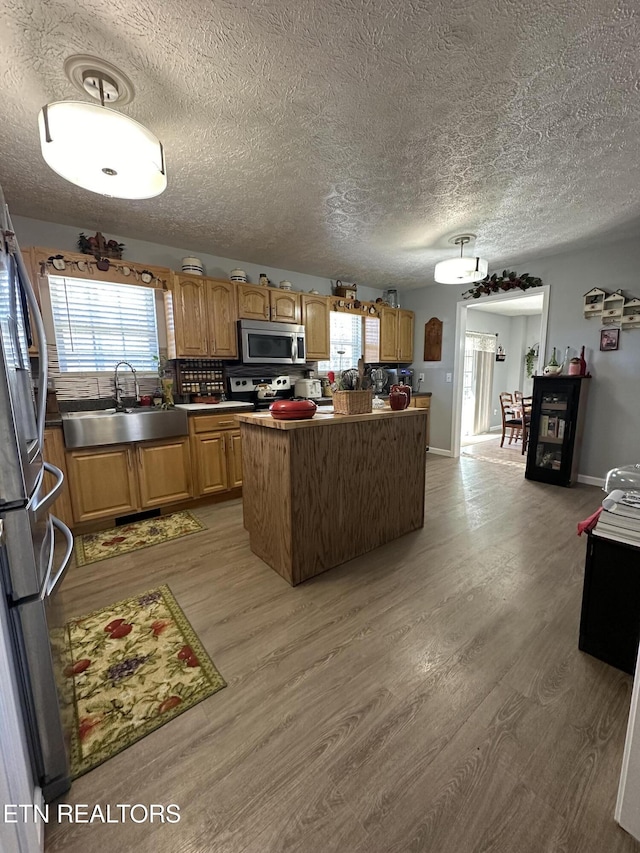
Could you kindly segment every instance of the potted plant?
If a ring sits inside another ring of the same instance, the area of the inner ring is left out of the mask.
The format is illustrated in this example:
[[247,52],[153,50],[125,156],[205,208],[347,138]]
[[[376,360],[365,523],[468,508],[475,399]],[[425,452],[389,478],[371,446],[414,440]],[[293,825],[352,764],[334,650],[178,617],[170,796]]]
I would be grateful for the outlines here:
[[533,376],[534,365],[538,355],[538,353],[535,344],[526,351],[525,358],[526,372],[527,378],[532,378]]

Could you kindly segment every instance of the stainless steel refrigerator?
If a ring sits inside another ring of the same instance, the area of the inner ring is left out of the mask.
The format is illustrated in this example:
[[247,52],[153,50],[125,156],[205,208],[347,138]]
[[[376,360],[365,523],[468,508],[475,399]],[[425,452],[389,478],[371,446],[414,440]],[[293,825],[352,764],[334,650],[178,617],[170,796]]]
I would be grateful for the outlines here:
[[[46,338],[33,287],[14,235],[11,219],[0,187],[0,606],[7,608],[12,637],[12,652],[19,675],[19,688],[25,727],[29,743],[35,783],[40,786],[47,802],[65,792],[70,785],[67,735],[64,669],[67,650],[63,622],[57,602],[59,588],[68,567],[74,540],[69,529],[48,511],[62,488],[63,476],[59,470],[42,459],[46,398],[47,360]],[[32,323],[39,347],[39,367],[36,378],[32,375],[28,351]],[[52,475],[53,487],[47,490],[44,484],[45,470]]]

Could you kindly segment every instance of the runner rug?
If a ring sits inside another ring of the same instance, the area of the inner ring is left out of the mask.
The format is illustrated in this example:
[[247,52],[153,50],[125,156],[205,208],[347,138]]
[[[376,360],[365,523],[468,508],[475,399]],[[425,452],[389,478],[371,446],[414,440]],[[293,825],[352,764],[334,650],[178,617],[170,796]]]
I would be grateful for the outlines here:
[[226,683],[209,657],[167,585],[162,585],[145,593],[126,599],[67,623],[64,636],[59,637],[58,659],[65,656],[64,682],[68,689],[62,700],[66,726],[72,731],[71,750],[72,777],[76,778],[97,766],[224,687]]
[[205,529],[204,525],[189,511],[183,510],[166,516],[134,522],[95,533],[81,535],[75,537],[75,547],[76,565],[81,566],[175,539]]

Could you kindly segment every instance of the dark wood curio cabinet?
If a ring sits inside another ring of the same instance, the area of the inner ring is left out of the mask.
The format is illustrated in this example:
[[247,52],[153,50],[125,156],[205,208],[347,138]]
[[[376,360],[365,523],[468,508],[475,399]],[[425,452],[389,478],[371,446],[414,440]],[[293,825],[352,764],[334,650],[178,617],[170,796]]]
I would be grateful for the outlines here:
[[569,486],[576,482],[590,377],[570,376],[536,376],[534,380],[534,386],[525,478],[555,485]]

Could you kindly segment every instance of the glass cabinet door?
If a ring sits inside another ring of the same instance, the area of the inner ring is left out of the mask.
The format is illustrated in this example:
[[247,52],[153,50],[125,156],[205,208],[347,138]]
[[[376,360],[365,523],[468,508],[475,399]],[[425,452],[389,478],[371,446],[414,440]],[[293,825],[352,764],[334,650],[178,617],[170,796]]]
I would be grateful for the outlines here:
[[538,409],[538,416],[535,457],[535,466],[539,468],[560,471],[562,467],[563,458],[571,444],[568,440],[571,428],[571,389],[545,390],[542,394]]

